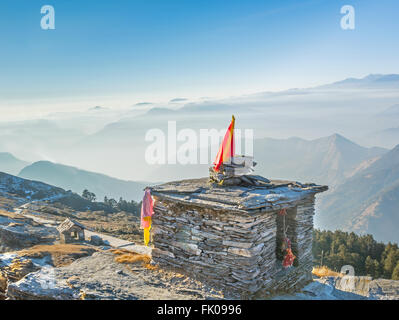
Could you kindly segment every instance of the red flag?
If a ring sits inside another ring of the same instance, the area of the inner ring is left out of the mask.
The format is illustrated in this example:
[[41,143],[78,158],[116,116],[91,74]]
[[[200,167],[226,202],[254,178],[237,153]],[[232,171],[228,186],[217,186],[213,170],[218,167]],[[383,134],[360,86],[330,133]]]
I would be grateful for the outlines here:
[[229,127],[228,128],[221,145],[219,149],[218,153],[214,162],[214,169],[215,171],[219,171],[219,169],[223,162],[227,162],[231,157],[234,157],[235,146],[234,145],[234,132],[235,118],[233,114],[232,119],[232,120]]

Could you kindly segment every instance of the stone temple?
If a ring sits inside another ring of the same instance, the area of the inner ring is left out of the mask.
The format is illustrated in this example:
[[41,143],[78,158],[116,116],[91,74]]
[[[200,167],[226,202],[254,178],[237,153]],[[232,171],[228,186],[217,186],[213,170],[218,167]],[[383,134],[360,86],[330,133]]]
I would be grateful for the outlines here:
[[[311,183],[303,184],[298,182],[273,180],[254,175],[244,175],[230,183],[221,184],[209,178],[178,181],[150,187],[154,201],[154,214],[152,218],[153,242],[152,258],[161,266],[171,268],[223,290],[227,296],[247,298],[297,290],[312,280],[312,236],[315,195],[329,188]],[[289,267],[283,266],[286,238],[290,240],[292,252],[295,257],[293,264]]]

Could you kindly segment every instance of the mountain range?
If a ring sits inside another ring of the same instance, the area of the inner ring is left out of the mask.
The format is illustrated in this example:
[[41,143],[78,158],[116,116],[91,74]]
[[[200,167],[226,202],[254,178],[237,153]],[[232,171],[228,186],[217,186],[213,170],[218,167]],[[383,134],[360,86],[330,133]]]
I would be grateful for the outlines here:
[[370,75],[360,79],[350,78],[327,85],[315,87],[293,89],[276,92],[265,92],[221,98],[202,98],[184,101],[178,104],[171,104],[167,101],[154,103],[149,105],[121,108],[84,106],[81,111],[62,112],[58,110],[39,120],[32,120],[8,122],[0,121],[0,149],[9,152],[22,159],[32,162],[43,160],[70,165],[87,171],[98,172],[123,180],[156,181],[164,180],[153,166],[149,166],[145,160],[145,152],[150,143],[144,138],[150,129],[159,129],[167,136],[167,121],[176,121],[177,131],[187,128],[194,130],[197,134],[203,129],[223,130],[227,127],[232,114],[236,115],[236,127],[242,129],[253,129],[255,139],[263,139],[269,137],[284,139],[294,136],[312,140],[337,132],[357,143],[367,147],[378,146],[393,149],[397,136],[392,129],[380,138],[373,140],[377,133],[398,126],[398,118],[394,116],[382,116],[382,112],[399,103],[399,75],[386,75]]
[[258,163],[256,170],[258,173],[268,177],[284,179],[294,179],[300,181],[310,181],[322,184],[327,184],[331,187],[334,187],[351,175],[358,167],[362,162],[382,156],[388,150],[376,147],[370,148],[363,147],[353,142],[338,134],[334,134],[330,136],[312,140],[307,140],[299,138],[279,139],[264,139],[256,140],[254,146],[255,154],[255,158]]
[[[255,172],[269,178],[316,182],[320,184],[327,184],[332,188],[339,184],[345,179],[350,176],[366,162],[379,157],[388,151],[387,149],[376,147],[369,148],[363,147],[353,142],[338,134],[333,135],[312,140],[308,140],[296,137],[285,139],[279,139],[267,138],[254,140],[254,158],[257,163],[255,168]],[[158,176],[160,180],[169,180],[185,178],[202,177],[207,175],[209,165],[181,165],[179,164],[171,165],[166,164],[157,166],[153,174]],[[197,150],[198,155],[201,150]]]

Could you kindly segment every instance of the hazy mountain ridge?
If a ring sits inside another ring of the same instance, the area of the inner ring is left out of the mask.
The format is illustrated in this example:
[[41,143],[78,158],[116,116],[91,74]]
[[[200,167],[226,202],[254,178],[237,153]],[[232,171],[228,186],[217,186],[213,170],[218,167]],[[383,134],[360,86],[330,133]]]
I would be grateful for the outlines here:
[[96,194],[98,200],[102,201],[105,197],[118,199],[121,197],[126,200],[141,200],[143,194],[143,190],[146,185],[142,182],[126,181],[110,177],[103,174],[83,170],[73,167],[60,164],[56,164],[48,161],[40,161],[34,163],[31,165],[24,168],[19,174],[19,176],[28,179],[33,179],[38,180],[70,190],[79,194],[81,194],[84,189],[87,189]]
[[386,117],[395,116],[399,116],[399,104],[395,104],[385,110],[378,115],[383,117],[388,116]]
[[255,142],[255,157],[259,164],[256,168],[257,172],[268,177],[290,179],[313,181],[319,183],[328,184],[332,187],[337,185],[350,175],[363,162],[384,154],[388,150],[381,148],[366,148],[360,146],[338,134],[335,134],[330,136],[313,140],[306,140],[298,138],[291,138],[286,140],[276,139],[263,139]]
[[362,78],[348,78],[344,80],[321,86],[321,88],[339,88],[343,87],[350,88],[365,88],[383,86],[391,85],[393,87],[399,87],[399,74],[370,74]]
[[25,166],[29,165],[29,162],[24,161],[17,158],[13,155],[11,153],[5,152],[0,152],[0,170],[1,172],[5,172],[13,175],[17,175]]
[[[389,128],[376,132],[375,132],[369,135],[368,138],[371,143],[375,143],[381,145],[388,145],[397,144],[399,141],[399,127],[391,127],[393,128]],[[397,119],[397,117],[393,115],[392,115],[388,117],[390,118]],[[399,117],[399,112],[398,115]]]

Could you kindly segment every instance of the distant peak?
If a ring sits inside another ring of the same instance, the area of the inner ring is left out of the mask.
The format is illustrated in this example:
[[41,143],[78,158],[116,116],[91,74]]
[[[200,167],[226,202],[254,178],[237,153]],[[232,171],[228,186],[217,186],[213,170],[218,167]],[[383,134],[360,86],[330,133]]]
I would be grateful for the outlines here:
[[329,140],[336,141],[340,141],[351,142],[353,141],[351,141],[342,135],[337,133],[335,133],[333,134],[331,136],[327,137]]
[[67,166],[57,163],[47,160],[40,160],[31,164],[24,168],[24,169],[28,168],[33,169],[31,168],[38,169],[51,169],[59,167],[65,167]]
[[347,145],[357,146],[360,147],[359,145],[340,134],[336,133],[335,133],[331,135],[320,139],[323,140],[330,142],[328,143],[334,144],[338,146]]

